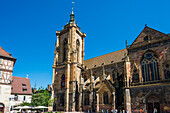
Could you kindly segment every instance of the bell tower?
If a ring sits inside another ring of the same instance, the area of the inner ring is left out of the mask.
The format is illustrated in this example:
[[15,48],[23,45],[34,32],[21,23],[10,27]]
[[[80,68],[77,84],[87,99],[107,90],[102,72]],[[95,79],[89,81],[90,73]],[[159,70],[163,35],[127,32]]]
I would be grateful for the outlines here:
[[56,110],[73,111],[74,111],[78,110],[79,106],[78,102],[79,98],[79,85],[81,81],[81,71],[84,65],[84,39],[86,36],[86,34],[81,32],[79,27],[75,23],[75,17],[73,12],[73,8],[72,6],[72,11],[70,15],[70,19],[68,24],[64,26],[64,28],[60,31],[56,31],[57,40],[55,46],[54,56],[53,73],[53,96],[55,99],[56,106]]

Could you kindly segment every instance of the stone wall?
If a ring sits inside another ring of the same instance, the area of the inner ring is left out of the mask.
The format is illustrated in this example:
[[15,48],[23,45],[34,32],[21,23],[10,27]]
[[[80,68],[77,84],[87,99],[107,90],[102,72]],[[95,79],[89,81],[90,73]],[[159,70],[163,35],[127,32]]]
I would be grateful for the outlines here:
[[140,109],[144,110],[148,109],[147,106],[147,104],[150,98],[156,98],[156,101],[159,101],[160,105],[160,112],[163,113],[164,111],[164,107],[169,106],[170,106],[170,85],[166,84],[168,85],[162,84],[158,84],[160,85],[151,85],[147,86],[147,85],[139,87],[134,87],[130,89],[131,94],[131,98],[132,112],[135,113],[135,110],[137,113]]

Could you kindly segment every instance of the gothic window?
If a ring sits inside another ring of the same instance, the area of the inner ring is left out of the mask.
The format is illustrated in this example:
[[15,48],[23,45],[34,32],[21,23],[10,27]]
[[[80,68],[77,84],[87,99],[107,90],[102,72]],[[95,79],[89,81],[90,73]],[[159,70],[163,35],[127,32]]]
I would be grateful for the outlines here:
[[159,73],[159,69],[158,64],[159,62],[157,56],[152,52],[148,52],[144,54],[142,60],[141,59],[142,74],[143,78],[143,82],[150,81],[160,80]]
[[76,44],[77,56],[77,63],[79,61],[79,57],[80,49],[79,51],[80,43],[78,39],[76,40]]
[[84,105],[89,105],[89,95],[87,94],[85,94],[84,101]]
[[103,102],[104,104],[108,104],[108,94],[109,93],[105,92],[103,94]]
[[132,82],[135,83],[139,82],[139,76],[138,71],[136,67],[137,66],[134,66],[133,71],[133,73]]
[[61,78],[61,88],[65,88],[65,75],[63,74]]
[[64,39],[63,48],[63,62],[66,61],[66,53],[67,43],[68,45],[67,39]]
[[60,100],[60,106],[64,106],[64,95],[61,95]]
[[164,75],[165,79],[170,79],[170,73],[169,64],[166,64],[165,67],[164,71]]

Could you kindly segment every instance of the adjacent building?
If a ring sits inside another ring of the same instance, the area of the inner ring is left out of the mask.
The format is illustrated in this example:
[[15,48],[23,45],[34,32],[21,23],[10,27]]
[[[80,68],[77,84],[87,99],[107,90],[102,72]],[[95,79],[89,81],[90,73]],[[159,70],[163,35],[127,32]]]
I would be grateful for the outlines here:
[[10,108],[13,109],[13,107],[18,105],[24,102],[31,103],[32,95],[32,91],[30,81],[30,79],[28,78],[19,77],[13,76],[12,79],[12,86],[11,91],[10,102],[10,106],[11,104]]
[[72,9],[69,23],[60,31],[56,31],[57,41],[55,47],[54,55],[53,74],[53,86],[52,97],[55,98],[54,109],[64,111],[86,111],[91,110],[95,111],[104,110],[109,110],[109,111],[117,109],[120,110],[125,110],[129,113],[139,113],[140,111],[149,113],[153,113],[153,109],[157,109],[158,113],[170,112],[170,35],[161,32],[146,26],[130,46],[126,43],[126,48],[121,50],[87,60],[84,60],[84,41],[86,34],[81,32],[78,25],[75,24],[74,14]]
[[5,113],[9,113],[10,108],[10,104],[9,100],[11,93],[11,85],[12,81],[13,67],[15,63],[16,59],[17,58],[12,57],[10,53],[6,52],[1,46],[0,48],[0,112]]

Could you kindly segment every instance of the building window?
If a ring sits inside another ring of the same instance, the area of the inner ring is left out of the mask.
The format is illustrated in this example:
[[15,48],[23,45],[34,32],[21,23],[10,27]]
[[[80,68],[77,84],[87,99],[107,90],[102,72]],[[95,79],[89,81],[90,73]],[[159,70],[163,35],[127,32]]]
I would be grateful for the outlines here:
[[79,62],[79,57],[80,49],[79,51],[80,45],[80,43],[78,39],[76,40],[76,44],[77,56],[77,62]]
[[18,96],[16,94],[14,97],[15,102],[16,101],[18,101]]
[[63,74],[61,78],[61,88],[65,88],[65,74]]
[[61,95],[60,100],[60,106],[64,106],[64,95]]
[[0,112],[4,113],[4,104],[0,103]]
[[158,64],[159,62],[157,57],[154,53],[150,52],[148,52],[144,54],[142,60],[141,59],[142,74],[143,78],[143,82],[150,81],[160,80],[159,73],[159,69]]
[[23,98],[24,102],[26,100],[26,96],[24,96]]
[[26,91],[28,90],[23,88],[23,92],[28,92]]
[[108,94],[109,93],[105,92],[103,94],[103,102],[104,104],[108,104]]
[[23,87],[26,87],[26,84],[22,84]]
[[63,48],[63,62],[66,61],[66,51],[68,42],[66,38],[64,39]]
[[87,94],[85,94],[84,101],[84,105],[89,105],[89,95]]

